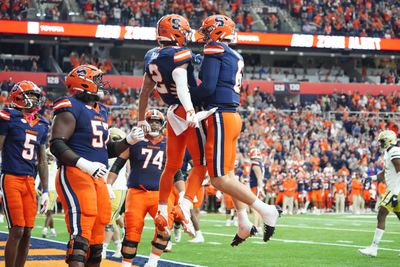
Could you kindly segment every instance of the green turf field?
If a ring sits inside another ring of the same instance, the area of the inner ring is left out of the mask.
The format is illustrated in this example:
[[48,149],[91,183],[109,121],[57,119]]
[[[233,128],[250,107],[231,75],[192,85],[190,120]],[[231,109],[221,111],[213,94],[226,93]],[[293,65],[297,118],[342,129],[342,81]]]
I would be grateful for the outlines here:
[[[212,215],[202,215],[201,227],[206,240],[205,244],[192,244],[187,242],[189,238],[185,234],[179,244],[174,244],[173,251],[162,256],[163,258],[206,266],[348,266],[400,266],[400,222],[392,215],[388,218],[386,230],[380,248],[378,258],[371,258],[359,255],[356,249],[370,244],[376,224],[375,214],[365,215],[305,215],[285,216],[280,219],[277,231],[272,241],[263,244],[260,236],[251,238],[238,247],[232,248],[229,244],[235,232],[235,227],[225,227],[224,215],[216,214]],[[141,245],[139,247],[139,254],[149,255],[150,247],[150,241],[153,234],[152,221],[147,220]],[[56,215],[57,240],[67,241],[67,233],[62,215]],[[39,215],[33,235],[39,237],[44,216]],[[0,225],[1,230],[6,230],[6,223]]]

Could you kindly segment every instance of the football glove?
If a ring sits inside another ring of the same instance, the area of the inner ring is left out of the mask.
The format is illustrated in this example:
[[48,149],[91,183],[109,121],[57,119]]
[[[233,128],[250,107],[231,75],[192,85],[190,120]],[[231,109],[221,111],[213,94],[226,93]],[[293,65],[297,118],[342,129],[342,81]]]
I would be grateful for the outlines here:
[[143,140],[144,140],[144,133],[142,129],[138,127],[133,127],[129,133],[126,138],[127,143],[131,145],[133,145]]
[[99,162],[95,162],[89,161],[82,157],[77,161],[76,165],[79,169],[97,179],[98,178],[105,177],[105,179],[108,175],[109,171],[105,165]]
[[49,197],[48,192],[46,191],[44,191],[41,196],[41,203],[40,203],[42,206],[42,210],[41,208],[40,213],[46,213],[48,211]]
[[112,188],[112,185],[111,184],[107,184],[107,187],[110,198],[112,200],[116,198],[116,196]]
[[143,121],[138,121],[137,126],[138,127],[142,129],[144,133],[147,133],[151,131],[151,126],[149,124],[146,120],[141,120]]
[[188,127],[196,127],[197,123],[197,118],[196,114],[194,110],[190,110],[186,112],[186,122],[188,123]]
[[392,204],[392,207],[396,207],[398,204],[398,198],[397,194],[393,194],[390,199],[389,202],[390,203]]

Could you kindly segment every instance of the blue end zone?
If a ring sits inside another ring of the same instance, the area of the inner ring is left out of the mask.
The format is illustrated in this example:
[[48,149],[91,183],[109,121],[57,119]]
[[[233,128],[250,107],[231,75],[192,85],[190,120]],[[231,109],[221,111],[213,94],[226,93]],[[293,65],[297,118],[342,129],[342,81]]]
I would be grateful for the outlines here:
[[[40,238],[32,237],[30,241],[32,249],[58,249],[64,251],[66,250],[66,243],[61,242],[57,241],[44,239]],[[28,255],[28,261],[35,261],[58,260],[65,260],[65,255],[32,256]],[[188,267],[199,266],[195,265],[166,260],[161,259],[158,264],[158,266],[163,267]],[[137,255],[133,262],[134,265],[143,266],[149,258],[141,255]],[[115,252],[111,251],[107,251],[107,259],[117,262],[121,262],[121,259],[110,257]],[[8,234],[0,231],[0,241],[6,241]],[[0,262],[3,261],[4,263],[4,256],[0,256]],[[4,246],[0,246],[0,250],[4,250]]]

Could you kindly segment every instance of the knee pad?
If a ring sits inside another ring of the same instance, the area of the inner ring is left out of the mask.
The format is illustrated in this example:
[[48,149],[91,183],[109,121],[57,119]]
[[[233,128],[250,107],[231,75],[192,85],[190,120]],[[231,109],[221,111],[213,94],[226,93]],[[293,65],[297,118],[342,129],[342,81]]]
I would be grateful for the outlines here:
[[72,261],[86,263],[86,257],[89,246],[89,243],[87,239],[81,236],[74,236],[74,237],[70,239],[67,245],[67,253],[65,261],[68,263]]
[[109,224],[105,226],[105,231],[108,232],[114,232],[114,229],[112,224]]
[[103,246],[102,244],[98,244],[96,245],[90,245],[89,250],[87,262],[90,263],[95,264],[100,263],[102,259],[101,257]]
[[122,246],[121,253],[124,259],[132,259],[136,256],[136,252],[134,253],[129,253],[124,251],[124,250],[125,247],[138,249],[137,248],[138,244],[138,242],[127,240],[125,237],[122,243]]

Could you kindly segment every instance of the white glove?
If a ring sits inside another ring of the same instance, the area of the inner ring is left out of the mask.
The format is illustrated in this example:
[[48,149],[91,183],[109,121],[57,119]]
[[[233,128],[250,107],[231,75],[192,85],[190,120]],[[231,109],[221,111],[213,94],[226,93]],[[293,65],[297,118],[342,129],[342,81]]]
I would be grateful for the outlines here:
[[137,126],[142,129],[144,133],[147,133],[151,131],[151,127],[147,121],[145,120],[141,120],[143,121],[138,121]]
[[112,185],[111,184],[107,184],[107,187],[110,198],[112,200],[116,198],[116,196],[112,188]]
[[129,133],[126,138],[127,143],[131,145],[133,145],[143,140],[144,140],[144,133],[142,129],[138,127],[133,127]]
[[186,112],[186,122],[188,123],[188,127],[196,127],[196,126],[198,123],[196,114],[194,110],[190,110]]
[[40,204],[42,205],[42,209],[41,209],[40,213],[46,213],[48,211],[49,197],[48,192],[44,192],[43,194],[42,192],[41,198],[41,202]]
[[79,169],[97,179],[97,178],[106,177],[108,176],[109,171],[105,165],[99,162],[95,162],[89,161],[82,157],[77,161],[76,165]]

